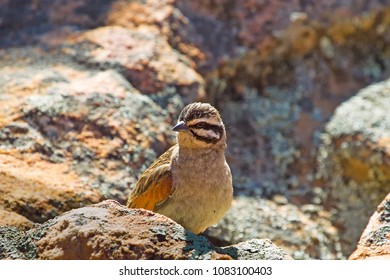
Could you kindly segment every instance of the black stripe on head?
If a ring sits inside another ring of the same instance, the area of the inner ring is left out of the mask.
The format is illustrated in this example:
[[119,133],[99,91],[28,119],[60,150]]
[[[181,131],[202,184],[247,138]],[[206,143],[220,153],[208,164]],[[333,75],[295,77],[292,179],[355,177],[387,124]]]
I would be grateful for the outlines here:
[[[197,140],[202,141],[208,143],[216,143],[223,137],[224,133],[224,131],[223,126],[213,125],[206,122],[200,122],[193,125],[190,125],[189,127],[192,134]],[[218,135],[219,135],[219,138],[201,136],[196,133],[196,129],[212,130],[212,131]]]
[[189,125],[189,128],[202,129],[208,130],[212,130],[220,135],[222,130],[222,134],[223,133],[223,129],[222,126],[221,126],[210,124],[206,122],[198,122],[198,123],[191,125]]

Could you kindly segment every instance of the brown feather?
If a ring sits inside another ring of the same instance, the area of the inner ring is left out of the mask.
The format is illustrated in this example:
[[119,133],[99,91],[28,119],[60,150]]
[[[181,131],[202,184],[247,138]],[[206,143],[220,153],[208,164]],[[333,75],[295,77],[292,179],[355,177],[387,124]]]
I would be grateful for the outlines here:
[[141,176],[137,182],[129,197],[127,205],[130,208],[142,208],[153,211],[156,205],[166,200],[173,192],[173,185],[172,174],[170,168],[171,158],[172,152],[176,146],[176,145],[168,150],[156,160],[153,163]]

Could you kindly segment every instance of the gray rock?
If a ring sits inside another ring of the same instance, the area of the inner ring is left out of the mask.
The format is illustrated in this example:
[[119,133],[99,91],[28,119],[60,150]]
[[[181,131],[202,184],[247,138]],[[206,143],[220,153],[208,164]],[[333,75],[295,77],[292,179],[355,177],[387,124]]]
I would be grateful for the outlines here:
[[343,257],[340,251],[340,246],[337,231],[328,220],[328,214],[321,207],[314,205],[307,205],[299,209],[298,207],[288,203],[279,205],[272,201],[259,198],[238,197],[234,200],[231,208],[219,224],[207,230],[206,235],[216,244],[233,244],[256,238],[264,238],[272,240],[276,245],[282,248],[295,259],[339,259]]
[[378,205],[390,190],[390,144],[388,140],[390,136],[390,79],[361,90],[356,95],[340,105],[334,115],[326,126],[325,131],[321,138],[322,142],[318,154],[318,177],[326,188],[327,197],[323,200],[328,208],[334,210],[333,221],[340,228],[341,238],[344,254],[348,255],[353,251],[360,236],[370,217]]
[[73,169],[92,184],[99,187],[106,198],[114,198],[121,201],[125,201],[130,186],[141,171],[146,168],[155,158],[172,144],[174,137],[173,133],[167,134],[170,130],[171,118],[155,103],[148,97],[140,94],[130,84],[114,71],[107,71],[98,73],[82,79],[69,82],[58,83],[48,87],[44,94],[30,96],[27,100],[27,105],[23,108],[24,118],[32,129],[38,131],[42,138],[48,140],[46,144],[51,161],[63,160],[65,154],[73,159]]
[[292,259],[284,250],[278,247],[274,244],[268,239],[252,239],[245,242],[238,243],[238,244],[223,248],[223,251],[228,252],[231,250],[236,250],[237,254],[237,259],[242,260],[287,260]]
[[37,249],[31,237],[25,234],[25,232],[19,229],[12,227],[0,227],[0,259],[35,259],[37,256]]

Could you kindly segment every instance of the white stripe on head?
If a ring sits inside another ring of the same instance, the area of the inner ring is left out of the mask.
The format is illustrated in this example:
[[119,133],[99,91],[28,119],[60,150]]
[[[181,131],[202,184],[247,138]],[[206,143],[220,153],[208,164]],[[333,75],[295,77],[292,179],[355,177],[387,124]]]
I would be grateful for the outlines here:
[[219,133],[215,132],[214,130],[208,129],[193,129],[194,133],[195,133],[199,136],[203,137],[208,138],[220,139],[220,137]]

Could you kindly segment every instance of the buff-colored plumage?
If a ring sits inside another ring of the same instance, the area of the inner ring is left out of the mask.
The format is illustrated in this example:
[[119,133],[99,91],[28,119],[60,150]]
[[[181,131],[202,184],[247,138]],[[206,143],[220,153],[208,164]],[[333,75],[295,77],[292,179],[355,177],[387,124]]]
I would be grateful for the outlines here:
[[203,103],[194,103],[185,107],[180,115],[178,125],[173,129],[178,131],[178,143],[161,155],[140,177],[129,197],[128,208],[142,208],[159,213],[171,218],[187,229],[197,234],[202,232],[208,227],[218,222],[230,207],[233,193],[230,169],[225,159],[224,151],[226,147],[226,135],[222,121],[217,110],[209,104]]

